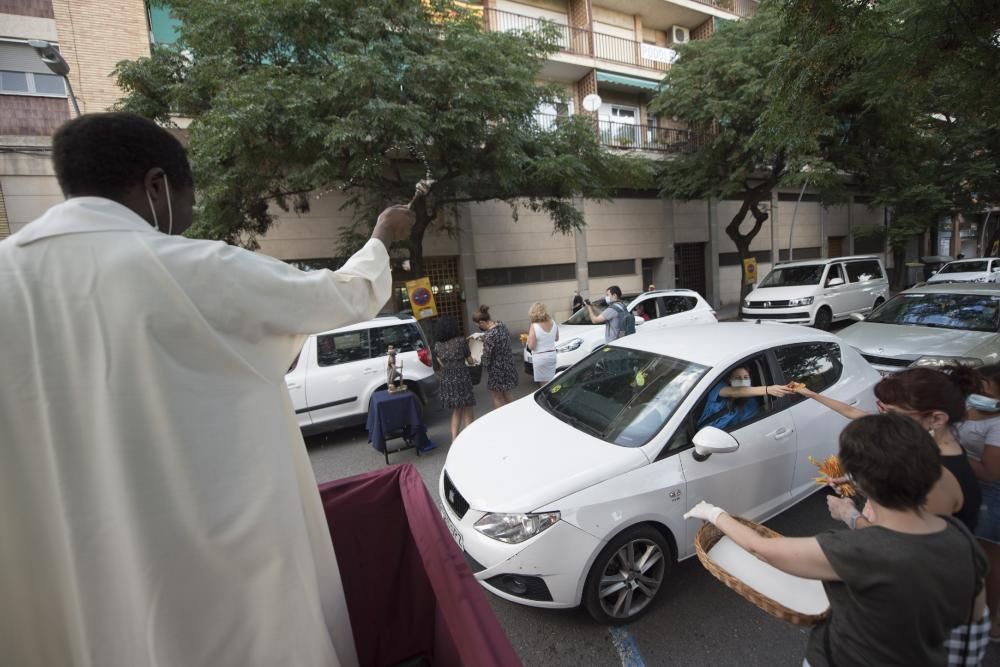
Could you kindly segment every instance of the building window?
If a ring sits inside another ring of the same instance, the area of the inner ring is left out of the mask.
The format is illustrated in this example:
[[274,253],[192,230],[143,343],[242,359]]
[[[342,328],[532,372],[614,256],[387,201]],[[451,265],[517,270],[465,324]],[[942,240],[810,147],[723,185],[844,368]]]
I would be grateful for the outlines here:
[[565,264],[530,266],[477,270],[477,279],[479,287],[496,287],[510,285],[545,282],[566,281],[575,280],[575,264]]
[[0,41],[0,94],[30,96],[67,97],[63,78],[51,73],[33,49],[25,42]]
[[588,269],[589,277],[593,278],[636,274],[636,264],[634,259],[626,259],[624,260],[596,261],[588,263]]

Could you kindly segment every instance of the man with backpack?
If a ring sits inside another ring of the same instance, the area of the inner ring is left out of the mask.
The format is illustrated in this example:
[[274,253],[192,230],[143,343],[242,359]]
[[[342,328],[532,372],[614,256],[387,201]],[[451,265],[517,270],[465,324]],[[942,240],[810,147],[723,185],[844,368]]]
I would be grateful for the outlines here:
[[595,324],[605,324],[605,342],[609,342],[630,334],[635,333],[635,317],[621,301],[622,292],[618,286],[613,285],[606,289],[605,297],[608,305],[604,311],[598,313],[596,308],[589,300],[585,302],[590,316],[591,322]]

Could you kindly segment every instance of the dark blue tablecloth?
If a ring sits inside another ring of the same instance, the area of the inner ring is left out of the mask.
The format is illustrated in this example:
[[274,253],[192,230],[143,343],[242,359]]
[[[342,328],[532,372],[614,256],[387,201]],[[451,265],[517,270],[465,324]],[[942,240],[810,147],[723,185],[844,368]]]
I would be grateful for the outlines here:
[[427,445],[426,428],[422,419],[420,403],[413,392],[407,391],[392,393],[383,390],[374,393],[371,399],[367,420],[367,430],[369,434],[369,441],[378,452],[385,452],[387,438],[398,437],[399,433],[408,427],[413,436],[417,449],[424,449]]

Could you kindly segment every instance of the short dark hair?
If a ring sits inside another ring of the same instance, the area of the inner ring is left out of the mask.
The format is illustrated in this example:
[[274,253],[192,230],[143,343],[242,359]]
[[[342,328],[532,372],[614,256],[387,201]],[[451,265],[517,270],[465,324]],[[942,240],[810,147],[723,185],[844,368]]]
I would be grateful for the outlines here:
[[606,291],[611,293],[611,294],[619,299],[622,297],[622,292],[619,286],[615,285],[611,285],[613,286],[608,287]]
[[884,377],[874,388],[875,396],[883,403],[912,409],[920,412],[941,411],[948,415],[950,424],[957,424],[965,419],[966,409],[965,401],[969,394],[981,391],[983,378],[977,371],[967,366],[953,365],[940,370],[929,368],[912,368]]
[[184,147],[172,134],[149,119],[131,113],[113,112],[88,114],[66,122],[58,129],[53,138],[52,152],[55,172],[62,191],[68,196],[88,195],[119,199],[132,187],[142,183],[149,170],[158,167],[164,170],[171,186],[178,188],[193,186],[193,177]]
[[886,508],[900,510],[913,510],[925,505],[929,493],[943,473],[939,449],[933,438],[912,418],[898,414],[886,413],[866,416],[853,421],[841,432],[839,446],[840,460],[844,469],[857,483],[861,491]]
[[446,315],[442,315],[435,324],[435,339],[439,342],[447,341],[460,336],[459,328],[456,321],[453,317]]

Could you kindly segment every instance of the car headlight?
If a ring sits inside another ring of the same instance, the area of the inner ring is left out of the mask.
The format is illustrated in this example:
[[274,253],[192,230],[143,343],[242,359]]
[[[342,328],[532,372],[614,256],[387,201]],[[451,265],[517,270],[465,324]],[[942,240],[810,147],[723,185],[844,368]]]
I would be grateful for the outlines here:
[[800,306],[807,306],[812,304],[815,298],[811,296],[810,297],[806,297],[794,299],[790,299],[787,304],[791,307]]
[[749,299],[744,299],[743,303],[744,307],[750,308],[751,303]]
[[951,364],[956,364],[973,367],[983,366],[982,360],[976,358],[962,357],[940,356],[930,355],[921,357],[912,363],[909,367],[940,367]]
[[562,343],[558,344],[556,347],[557,352],[567,352],[574,351],[581,347],[584,341],[580,338],[574,338]]
[[493,539],[510,544],[517,544],[537,535],[556,523],[560,518],[560,512],[544,512],[533,514],[522,514],[488,513],[478,520],[474,526],[476,530]]

